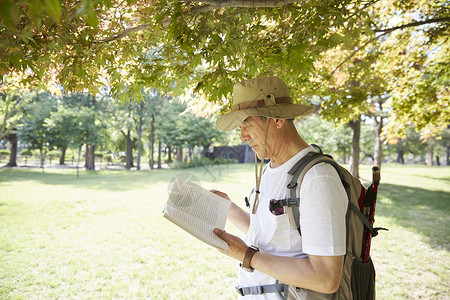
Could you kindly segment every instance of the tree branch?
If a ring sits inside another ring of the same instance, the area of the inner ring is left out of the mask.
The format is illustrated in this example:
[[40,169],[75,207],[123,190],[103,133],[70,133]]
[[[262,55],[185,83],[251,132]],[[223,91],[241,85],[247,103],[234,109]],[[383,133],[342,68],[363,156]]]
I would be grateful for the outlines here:
[[450,17],[445,17],[441,18],[431,19],[428,20],[415,22],[406,24],[399,26],[386,29],[380,29],[372,30],[376,33],[383,33],[379,35],[374,37],[368,41],[362,46],[358,48],[354,51],[343,61],[328,75],[328,79],[330,79],[335,73],[338,69],[348,61],[358,52],[366,47],[367,45],[376,40],[380,37],[392,32],[393,31],[411,27],[415,27],[420,26],[426,24],[438,23],[442,22],[446,22],[450,21]]
[[[208,3],[208,4],[198,7],[193,8],[185,12],[186,15],[196,14],[214,10],[214,9],[234,7],[250,7],[257,8],[280,7],[285,5],[304,1],[302,0],[206,0],[208,1],[200,0],[185,0],[181,2],[189,2]],[[132,33],[147,29],[151,27],[151,24],[143,24],[138,26],[131,28],[126,29],[116,35],[112,37],[100,40],[94,41],[94,43],[107,43],[116,40],[120,39]],[[164,27],[170,23],[170,19],[168,19],[163,22]]]
[[143,24],[138,26],[126,29],[118,34],[112,37],[105,39],[94,41],[94,43],[106,43],[123,38],[123,37],[127,36],[132,33],[147,29],[152,26],[150,25],[152,24]]
[[380,37],[389,33],[390,32],[386,32],[374,37],[368,41],[362,46],[353,51],[348,57],[344,60],[328,75],[328,79],[330,79],[340,67],[348,61],[358,52],[363,49],[369,44]]
[[428,19],[430,20],[419,21],[395,27],[384,29],[377,29],[373,30],[374,32],[379,33],[389,33],[393,31],[410,27],[415,27],[427,24],[435,23],[446,22],[450,21],[450,17],[442,17],[444,18]]
[[365,11],[367,8],[380,1],[381,0],[374,0],[376,1],[369,2],[361,8],[356,10],[355,11],[355,12],[348,17],[347,16],[346,20],[350,20],[353,17],[358,13],[362,11]]
[[182,2],[196,2],[207,3],[212,6],[216,8],[237,7],[252,7],[257,8],[276,7],[280,7],[292,3],[299,2],[299,0],[205,0],[186,0]]

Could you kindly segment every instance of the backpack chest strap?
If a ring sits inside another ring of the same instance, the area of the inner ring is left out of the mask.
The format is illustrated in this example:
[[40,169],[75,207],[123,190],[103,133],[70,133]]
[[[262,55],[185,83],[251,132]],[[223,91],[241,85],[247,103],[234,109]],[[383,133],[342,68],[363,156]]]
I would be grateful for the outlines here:
[[239,295],[243,296],[250,295],[260,295],[270,293],[279,293],[283,300],[286,300],[288,296],[289,290],[289,286],[285,284],[279,283],[278,284],[278,279],[276,284],[271,284],[255,286],[240,287],[236,286],[236,289],[239,294]]

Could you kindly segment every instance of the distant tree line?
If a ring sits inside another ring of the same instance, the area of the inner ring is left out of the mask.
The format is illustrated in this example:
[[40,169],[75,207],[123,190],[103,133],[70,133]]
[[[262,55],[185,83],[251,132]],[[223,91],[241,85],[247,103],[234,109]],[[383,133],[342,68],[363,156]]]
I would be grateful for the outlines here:
[[[146,98],[141,90],[153,88],[179,96],[191,94],[219,109],[229,108],[232,86],[237,81],[263,75],[279,75],[287,83],[296,102],[317,105],[319,115],[337,124],[346,124],[351,130],[350,172],[357,177],[359,161],[364,157],[360,143],[365,124],[373,124],[376,129],[373,154],[376,165],[382,163],[382,154],[393,147],[399,147],[408,136],[411,126],[420,133],[420,145],[439,143],[450,120],[450,9],[447,1],[394,1],[390,0],[304,1],[289,0],[263,1],[145,1],[141,0],[49,1],[22,0],[0,5],[0,91],[8,94],[21,88],[52,91],[83,92],[97,96],[107,85],[110,95],[124,103]],[[119,132],[131,146],[135,138],[131,130]],[[427,154],[432,157],[432,147],[428,145]],[[86,147],[99,146],[85,141]],[[397,160],[402,161],[402,155],[400,150]],[[12,141],[14,135],[4,136]]]
[[[213,143],[220,143],[225,139],[224,134],[218,131],[210,119],[197,117],[187,110],[187,105],[174,98],[162,95],[156,89],[143,94],[143,100],[123,103],[110,97],[106,93],[95,96],[78,93],[63,95],[59,97],[53,96],[49,93],[23,93],[19,95],[2,95],[5,100],[2,105],[11,104],[8,109],[13,112],[14,118],[9,115],[2,138],[6,139],[10,145],[10,158],[7,166],[12,167],[17,166],[17,153],[20,148],[39,151],[42,167],[47,156],[54,150],[59,150],[60,155],[59,164],[65,164],[66,151],[70,148],[78,151],[78,162],[83,155],[84,167],[88,170],[94,170],[96,153],[116,153],[125,152],[125,169],[141,168],[141,161],[144,145],[150,145],[147,149],[149,168],[161,168],[163,150],[166,154],[167,163],[172,163],[174,155],[180,162],[184,157],[193,155],[194,149],[204,153]],[[187,149],[187,153],[183,156],[183,149]],[[19,97],[22,101],[18,102]]]
[[[42,169],[46,159],[59,155],[59,164],[64,165],[68,148],[76,151],[76,156],[71,158],[79,165],[80,161],[87,170],[95,170],[95,158],[99,157],[123,154],[124,167],[129,170],[134,167],[140,170],[144,157],[151,169],[161,168],[163,163],[172,163],[175,156],[179,162],[205,156],[211,145],[239,145],[239,132],[223,133],[218,131],[212,119],[199,117],[190,111],[187,105],[156,90],[143,92],[143,100],[122,102],[111,97],[107,91],[94,96],[80,93],[72,93],[56,96],[49,93],[36,93],[28,92],[0,94],[3,100],[0,104],[3,116],[2,131],[3,149],[8,144],[9,151],[3,151],[3,156],[10,156],[6,166],[12,167],[17,166],[17,153],[30,157],[30,150],[38,151]],[[425,139],[410,126],[403,138],[387,139],[380,135],[378,123],[370,115],[363,117],[360,127],[358,164],[366,162],[381,165],[382,156],[384,161],[402,163],[406,162],[436,164],[449,164],[450,130],[446,129],[442,134]],[[353,129],[347,124],[336,124],[316,115],[298,120],[298,129],[307,142],[319,144],[325,151],[332,154],[343,163],[350,163],[352,155]]]

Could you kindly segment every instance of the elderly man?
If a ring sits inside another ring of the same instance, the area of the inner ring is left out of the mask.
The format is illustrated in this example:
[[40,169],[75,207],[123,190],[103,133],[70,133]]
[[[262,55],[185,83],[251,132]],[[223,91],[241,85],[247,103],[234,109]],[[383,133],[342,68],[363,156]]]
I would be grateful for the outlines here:
[[[256,184],[249,202],[249,211],[245,211],[235,204],[231,204],[228,216],[229,220],[245,234],[244,240],[219,229],[214,230],[215,234],[227,242],[229,247],[226,254],[238,260],[241,264],[237,289],[240,295],[246,299],[279,299],[288,297],[290,299],[330,299],[339,286],[342,273],[346,242],[345,216],[348,202],[346,193],[335,169],[329,164],[321,163],[311,168],[304,178],[298,192],[300,196],[301,234],[290,224],[288,214],[283,212],[275,214],[269,208],[270,200],[288,198],[288,172],[295,163],[313,149],[300,137],[293,123],[294,118],[312,113],[314,109],[309,106],[294,104],[285,83],[279,77],[260,77],[237,83],[234,87],[234,96],[231,111],[221,116],[217,121],[219,130],[226,131],[239,127],[241,131],[241,140],[249,144],[261,161],[260,170],[255,170]],[[229,199],[225,193],[213,189],[216,194]],[[263,169],[263,159],[270,159],[270,163]]]

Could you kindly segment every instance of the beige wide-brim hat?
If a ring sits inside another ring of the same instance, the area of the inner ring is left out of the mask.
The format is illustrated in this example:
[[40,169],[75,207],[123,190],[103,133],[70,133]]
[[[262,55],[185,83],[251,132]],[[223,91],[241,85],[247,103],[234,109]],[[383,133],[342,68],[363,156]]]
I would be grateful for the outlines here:
[[236,83],[233,90],[233,102],[231,107],[231,111],[219,117],[216,124],[220,131],[228,131],[238,127],[248,116],[261,116],[280,119],[292,119],[299,116],[309,115],[314,111],[314,107],[305,105],[293,104],[288,88],[284,82],[280,78],[273,76],[267,76],[247,80]]

